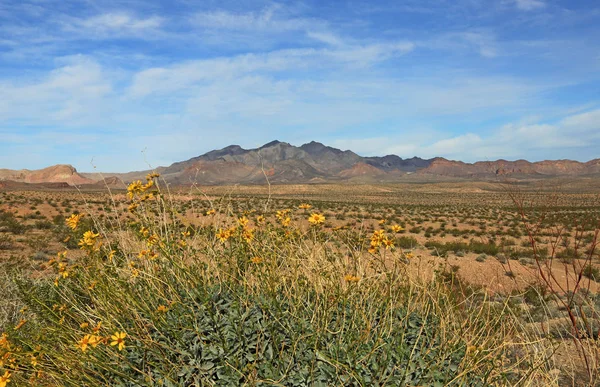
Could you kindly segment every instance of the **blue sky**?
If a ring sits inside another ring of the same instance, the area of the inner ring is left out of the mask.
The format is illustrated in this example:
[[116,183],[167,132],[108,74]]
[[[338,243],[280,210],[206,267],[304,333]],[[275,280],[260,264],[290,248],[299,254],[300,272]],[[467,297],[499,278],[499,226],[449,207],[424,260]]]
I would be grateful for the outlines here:
[[569,158],[584,161],[600,157],[600,3],[593,1],[519,0],[304,1],[300,2],[244,1],[140,0],[0,0],[0,168],[35,169],[58,163],[73,164],[79,171],[129,171],[169,164],[232,144],[253,148],[275,139],[298,145],[313,140],[366,155],[439,156],[466,161],[524,158],[530,160]]

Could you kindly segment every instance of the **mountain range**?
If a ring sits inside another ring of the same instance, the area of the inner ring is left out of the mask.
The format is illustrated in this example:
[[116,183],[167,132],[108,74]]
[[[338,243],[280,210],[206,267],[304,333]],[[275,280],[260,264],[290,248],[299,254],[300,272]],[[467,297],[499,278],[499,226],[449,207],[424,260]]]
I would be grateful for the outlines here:
[[[568,176],[573,177],[600,177],[600,159],[583,162],[568,160],[547,160],[536,162],[521,160],[511,161],[503,160],[468,163],[440,158],[424,159],[417,157],[403,159],[395,155],[379,157],[363,157],[349,150],[344,151],[313,141],[297,147],[285,142],[273,141],[258,148],[248,149],[233,145],[164,167],[154,169],[168,182],[174,185],[202,184],[207,185],[240,184],[263,184],[267,182],[280,184],[297,183],[353,182],[357,183],[396,182],[411,180],[471,179],[478,180],[494,179],[501,176],[519,179]],[[103,185],[121,186],[125,183],[142,178],[150,171],[139,171],[124,173],[79,173],[71,165],[57,165],[39,170],[16,170],[0,169],[0,187],[18,184],[46,184],[94,186]]]

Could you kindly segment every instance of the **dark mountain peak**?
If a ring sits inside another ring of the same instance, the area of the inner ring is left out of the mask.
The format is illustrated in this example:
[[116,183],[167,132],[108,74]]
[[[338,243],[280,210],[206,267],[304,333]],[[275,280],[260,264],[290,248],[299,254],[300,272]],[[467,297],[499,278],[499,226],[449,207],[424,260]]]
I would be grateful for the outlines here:
[[291,146],[290,144],[276,140],[274,140],[258,148],[259,149],[263,149],[279,145],[279,144]]
[[205,159],[210,160],[215,160],[222,157],[239,155],[248,151],[238,145],[231,145],[226,147],[219,150],[215,150],[208,152],[201,156],[195,158],[191,160]]
[[431,161],[415,157],[408,159],[403,159],[396,155],[391,154],[381,157],[365,157],[366,163],[386,171],[399,170],[405,172],[414,172],[420,169],[428,167],[431,163]]
[[315,141],[312,141],[303,145],[299,147],[306,152],[314,156],[318,156],[327,153],[331,153],[335,155],[340,155],[342,154],[352,156],[358,156],[353,152],[348,150],[344,151],[337,148],[331,147]]
[[237,145],[234,144],[226,147],[221,150],[224,151],[229,151],[233,152],[238,151],[242,151],[244,150],[241,146]]

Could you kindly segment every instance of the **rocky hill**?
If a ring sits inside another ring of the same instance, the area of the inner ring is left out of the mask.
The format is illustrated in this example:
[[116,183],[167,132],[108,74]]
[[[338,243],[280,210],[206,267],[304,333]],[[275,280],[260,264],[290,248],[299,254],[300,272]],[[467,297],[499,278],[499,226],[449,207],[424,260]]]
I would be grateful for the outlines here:
[[96,181],[85,177],[77,172],[75,168],[69,165],[55,165],[39,170],[18,170],[0,169],[0,181],[10,181],[20,183],[38,184],[41,183],[66,183],[71,186],[75,185],[92,184]]

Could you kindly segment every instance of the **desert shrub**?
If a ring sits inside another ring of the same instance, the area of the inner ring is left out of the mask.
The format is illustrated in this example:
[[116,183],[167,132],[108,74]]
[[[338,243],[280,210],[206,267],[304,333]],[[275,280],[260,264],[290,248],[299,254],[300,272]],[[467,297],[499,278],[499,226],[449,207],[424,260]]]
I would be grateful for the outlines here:
[[414,248],[418,246],[418,243],[416,239],[412,237],[406,236],[402,236],[395,239],[395,243],[398,247],[406,249],[410,249]]
[[590,264],[589,264],[584,267],[582,274],[586,277],[591,279],[595,281],[599,281],[600,279],[600,269]]
[[150,199],[145,188],[133,185],[129,208],[133,220],[122,228],[96,222],[87,214],[69,233],[85,253],[61,252],[42,266],[53,275],[31,278],[16,277],[21,302],[27,306],[17,321],[13,317],[2,328],[12,351],[0,350],[0,358],[6,356],[15,385],[103,386],[258,385],[462,385],[483,386],[546,381],[539,340],[528,340],[512,313],[502,313],[504,306],[486,302],[486,293],[458,282],[456,269],[427,280],[410,275],[408,255],[396,248],[360,254],[364,241],[354,232],[326,230],[321,222],[307,228],[282,222],[286,217],[250,227],[240,215],[216,218],[213,223],[190,230],[179,222],[169,201],[156,190]]
[[27,226],[19,222],[14,215],[10,212],[0,210],[0,231],[9,232],[18,235],[23,234],[27,228]]

